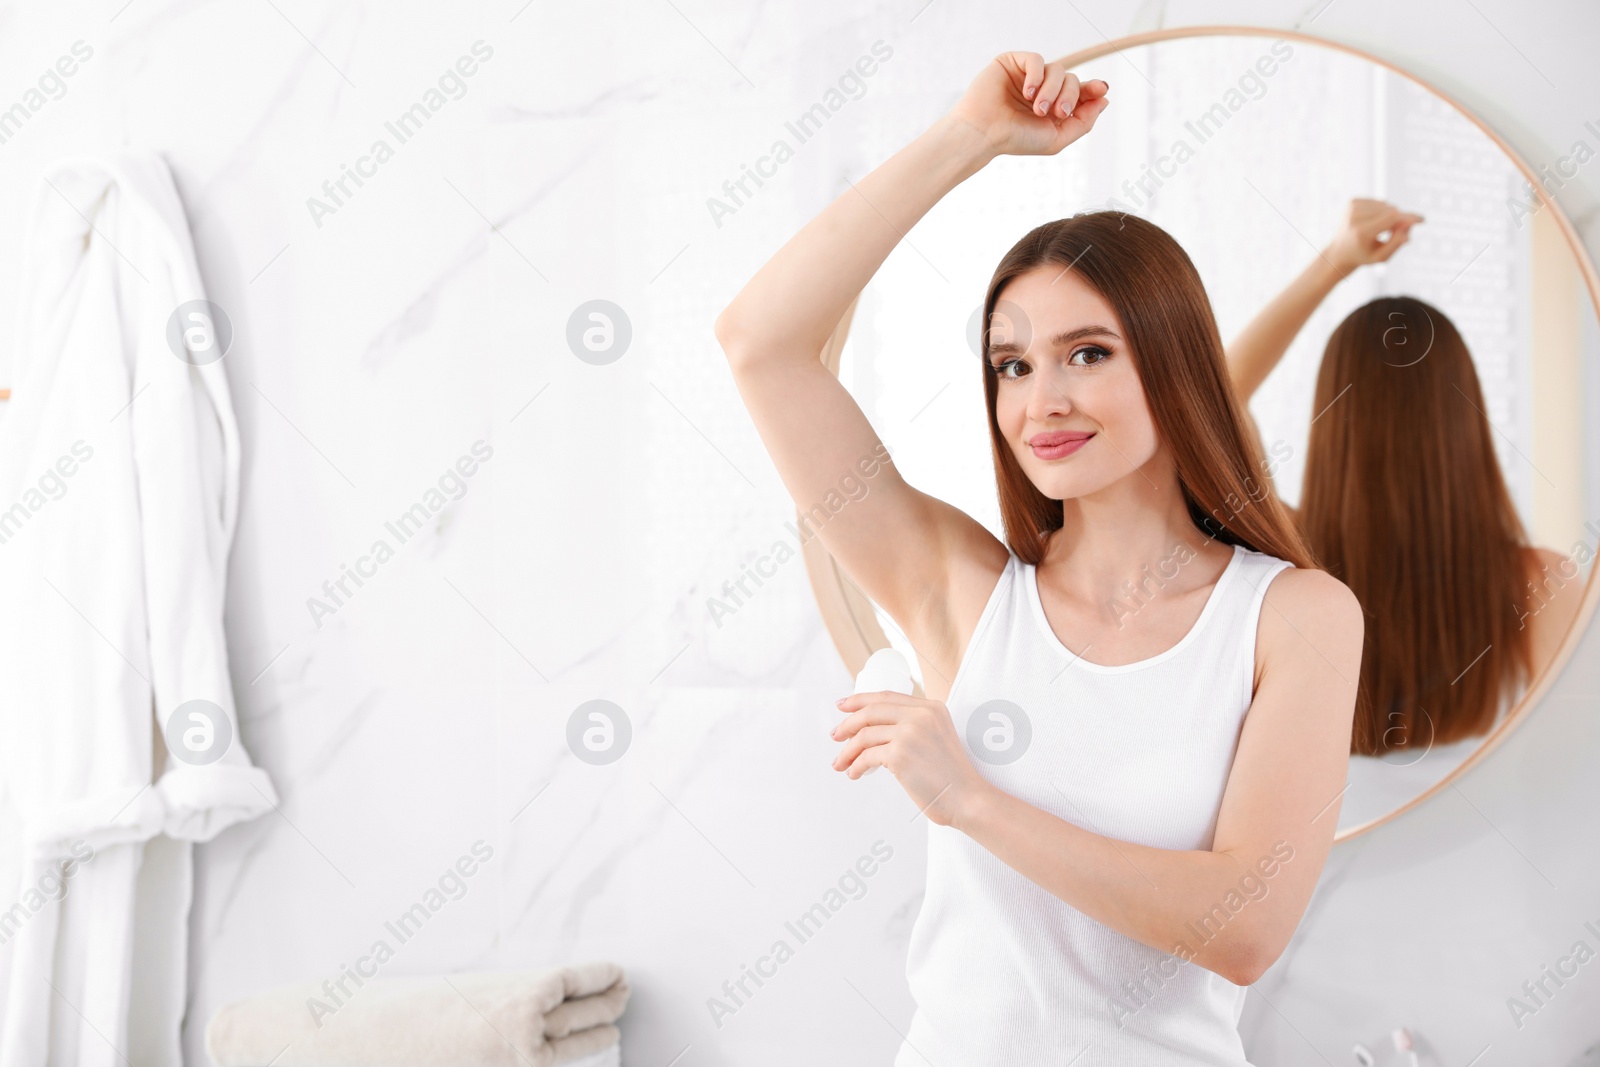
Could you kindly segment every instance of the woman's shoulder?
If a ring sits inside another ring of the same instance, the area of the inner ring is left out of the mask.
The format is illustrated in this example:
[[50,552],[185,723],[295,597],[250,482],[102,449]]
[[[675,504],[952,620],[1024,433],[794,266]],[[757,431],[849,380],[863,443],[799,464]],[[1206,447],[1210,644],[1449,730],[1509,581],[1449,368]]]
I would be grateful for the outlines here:
[[[1326,571],[1315,568],[1302,568],[1288,564],[1268,589],[1267,597],[1279,607],[1296,606],[1314,609],[1360,613],[1359,601],[1347,585]],[[1265,557],[1278,562],[1285,562],[1272,557]]]
[[1354,669],[1359,669],[1361,643],[1364,630],[1364,613],[1356,596],[1341,580],[1320,569],[1285,566],[1266,589],[1258,645],[1265,654],[1300,654],[1307,648],[1332,660],[1336,651],[1347,658],[1354,653]]
[[1344,583],[1325,571],[1311,567],[1297,567],[1271,556],[1280,565],[1271,572],[1270,583],[1266,587],[1256,625],[1252,693],[1256,691],[1269,674],[1285,680],[1291,691],[1304,695],[1308,685],[1321,696],[1332,696],[1335,689],[1349,688],[1349,709],[1353,709],[1363,653],[1364,615],[1356,596]]
[[1534,676],[1538,675],[1556,652],[1577,618],[1583,599],[1585,584],[1583,572],[1576,560],[1547,548],[1525,545],[1523,554],[1525,586],[1516,609],[1521,626],[1530,629],[1530,655]]
[[1574,577],[1577,569],[1572,560],[1553,549],[1531,545],[1524,545],[1522,552],[1523,564],[1528,580],[1537,583],[1547,570],[1566,581]]
[[1575,559],[1548,548],[1523,545],[1524,609],[1535,615],[1547,614],[1546,625],[1557,625],[1564,629],[1572,620],[1581,601],[1585,583],[1581,567]]

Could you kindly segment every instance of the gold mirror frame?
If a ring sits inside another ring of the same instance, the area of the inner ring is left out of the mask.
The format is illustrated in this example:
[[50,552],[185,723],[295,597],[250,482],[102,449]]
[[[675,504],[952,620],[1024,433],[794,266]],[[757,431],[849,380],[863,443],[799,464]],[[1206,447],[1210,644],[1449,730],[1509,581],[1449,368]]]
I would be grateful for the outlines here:
[[[1475,125],[1502,150],[1529,183],[1543,208],[1548,209],[1578,266],[1596,313],[1600,318],[1600,278],[1569,218],[1539,183],[1539,176],[1510,144],[1461,102],[1389,61],[1353,47],[1295,31],[1239,26],[1195,26],[1152,31],[1113,40],[1063,57],[1068,68],[1127,49],[1169,40],[1224,35],[1283,39],[1339,51],[1390,70],[1444,101]],[[803,554],[812,588],[829,634],[852,677],[859,672],[872,652],[890,645],[869,601],[815,536],[803,543]],[[1334,843],[1345,841],[1392,821],[1444,790],[1485,758],[1528,716],[1572,657],[1592,618],[1600,597],[1599,562],[1591,570],[1574,622],[1553,656],[1512,709],[1472,753],[1434,785],[1383,816],[1336,833]],[[843,350],[860,295],[845,311],[821,353],[821,361],[837,377]],[[923,695],[919,684],[915,695]]]

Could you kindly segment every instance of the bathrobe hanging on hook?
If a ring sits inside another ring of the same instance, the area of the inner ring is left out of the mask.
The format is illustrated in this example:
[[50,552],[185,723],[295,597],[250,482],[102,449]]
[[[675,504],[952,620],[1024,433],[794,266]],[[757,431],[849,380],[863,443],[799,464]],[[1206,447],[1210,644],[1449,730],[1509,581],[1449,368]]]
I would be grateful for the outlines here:
[[[223,625],[225,578],[237,507],[240,444],[221,358],[230,340],[225,316],[206,301],[181,203],[166,164],[152,153],[107,160],[71,160],[50,167],[38,189],[23,254],[27,281],[19,300],[12,398],[0,426],[0,767],[7,851],[0,862],[0,906],[18,902],[0,917],[0,1067],[177,1062],[184,985],[182,940],[190,901],[190,845],[274,807],[277,794],[240,745]],[[135,989],[135,914],[162,963],[141,963]]]

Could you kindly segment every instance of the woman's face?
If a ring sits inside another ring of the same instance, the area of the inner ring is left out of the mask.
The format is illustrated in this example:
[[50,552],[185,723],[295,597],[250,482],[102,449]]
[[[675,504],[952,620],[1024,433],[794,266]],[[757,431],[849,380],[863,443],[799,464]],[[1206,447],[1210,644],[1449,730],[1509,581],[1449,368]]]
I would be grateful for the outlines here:
[[1027,476],[1047,498],[1063,500],[1091,495],[1135,473],[1157,454],[1161,442],[1122,325],[1109,304],[1073,271],[1047,264],[1014,278],[1001,291],[991,326],[989,361],[997,370],[996,414],[998,427]]

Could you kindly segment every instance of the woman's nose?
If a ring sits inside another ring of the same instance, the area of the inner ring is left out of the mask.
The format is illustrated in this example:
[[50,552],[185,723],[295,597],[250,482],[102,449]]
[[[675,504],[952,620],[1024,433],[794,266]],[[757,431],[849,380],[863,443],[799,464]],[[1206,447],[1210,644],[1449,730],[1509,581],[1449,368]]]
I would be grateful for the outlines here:
[[1029,376],[1031,380],[1027,406],[1030,418],[1041,423],[1051,418],[1072,412],[1074,408],[1070,395],[1070,390],[1061,373],[1045,368]]

